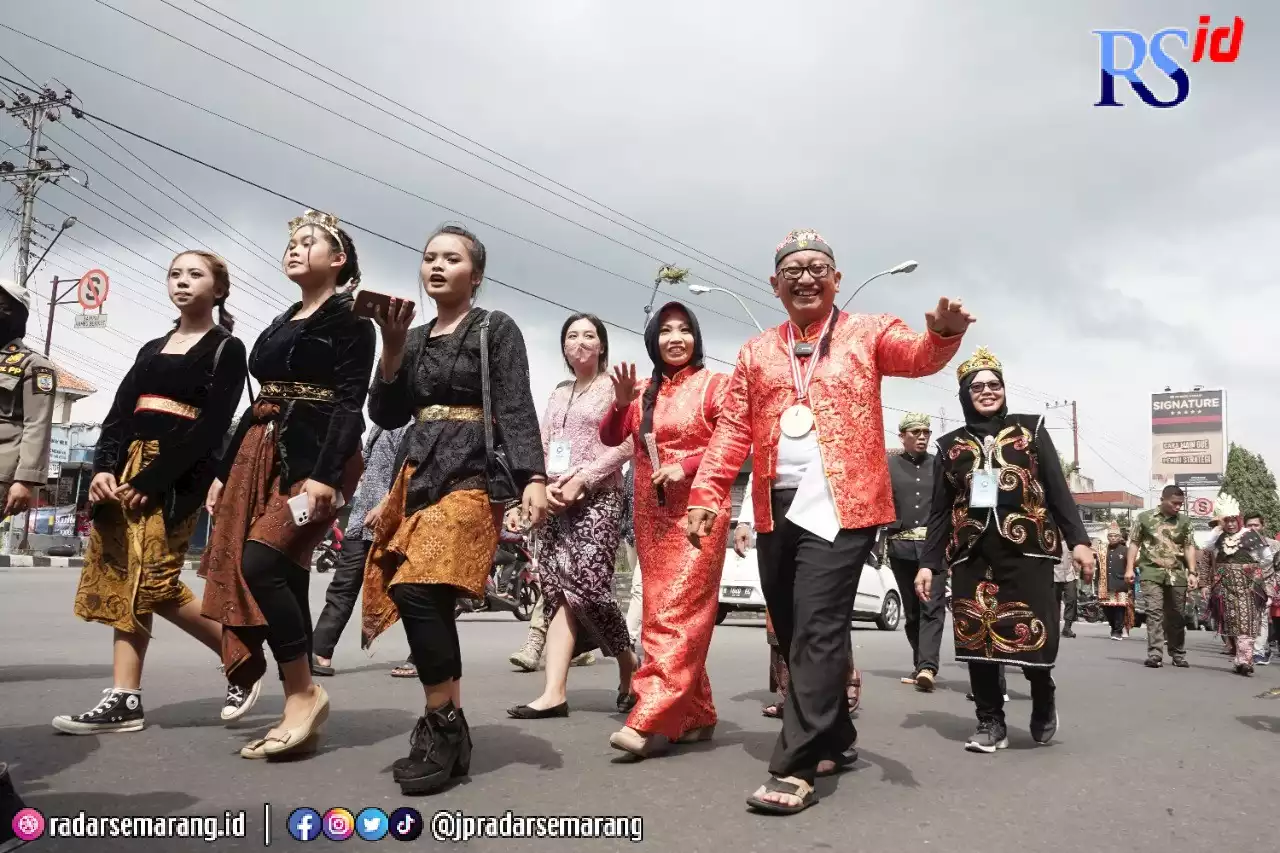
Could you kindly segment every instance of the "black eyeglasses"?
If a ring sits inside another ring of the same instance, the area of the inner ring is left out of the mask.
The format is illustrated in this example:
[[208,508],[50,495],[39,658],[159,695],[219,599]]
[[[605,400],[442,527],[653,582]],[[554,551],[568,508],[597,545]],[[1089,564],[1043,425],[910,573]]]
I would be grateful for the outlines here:
[[973,382],[970,386],[970,392],[974,394],[980,394],[985,390],[989,390],[993,392],[1000,392],[1004,387],[1002,382],[997,380],[986,382]]
[[798,281],[802,276],[806,268],[814,280],[819,280],[824,278],[834,270],[833,265],[819,262],[810,264],[806,266],[798,266],[781,268],[780,273],[783,278],[790,281]]
[[931,430],[925,429],[914,429],[912,430],[906,430],[907,434],[916,437],[922,437],[926,438],[931,436]]

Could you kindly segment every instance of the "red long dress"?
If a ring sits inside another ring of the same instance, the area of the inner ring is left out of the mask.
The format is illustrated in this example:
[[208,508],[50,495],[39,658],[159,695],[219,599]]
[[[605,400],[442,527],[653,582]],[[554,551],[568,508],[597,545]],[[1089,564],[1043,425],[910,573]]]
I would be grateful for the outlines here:
[[686,479],[665,485],[665,506],[659,506],[652,480],[654,470],[646,445],[639,433],[643,395],[623,413],[612,407],[601,428],[601,440],[614,447],[633,436],[636,442],[634,511],[636,547],[644,584],[641,640],[646,659],[631,683],[638,700],[626,724],[642,734],[660,734],[674,740],[691,730],[716,724],[717,719],[705,664],[716,616],[731,513],[726,505],[700,550],[694,549],[686,539],[688,498],[691,484],[720,413],[728,376],[703,369],[685,369],[663,380],[655,403],[653,426],[660,466],[681,463]]

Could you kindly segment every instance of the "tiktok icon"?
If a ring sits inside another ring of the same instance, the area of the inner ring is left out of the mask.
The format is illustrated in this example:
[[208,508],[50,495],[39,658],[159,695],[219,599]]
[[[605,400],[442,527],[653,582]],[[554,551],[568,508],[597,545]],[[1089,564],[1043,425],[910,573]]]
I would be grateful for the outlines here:
[[389,835],[400,841],[414,841],[420,837],[424,828],[424,823],[421,814],[415,808],[403,807],[394,811],[390,817]]

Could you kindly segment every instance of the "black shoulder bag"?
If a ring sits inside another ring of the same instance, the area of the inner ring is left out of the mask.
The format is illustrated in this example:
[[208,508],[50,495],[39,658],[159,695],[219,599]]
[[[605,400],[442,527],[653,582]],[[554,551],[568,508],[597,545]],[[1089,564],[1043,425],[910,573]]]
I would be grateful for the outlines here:
[[486,314],[480,326],[481,374],[487,464],[486,471],[490,501],[496,504],[505,504],[520,500],[521,494],[516,485],[506,448],[495,441],[494,428],[495,424],[492,408],[488,337],[490,317]]

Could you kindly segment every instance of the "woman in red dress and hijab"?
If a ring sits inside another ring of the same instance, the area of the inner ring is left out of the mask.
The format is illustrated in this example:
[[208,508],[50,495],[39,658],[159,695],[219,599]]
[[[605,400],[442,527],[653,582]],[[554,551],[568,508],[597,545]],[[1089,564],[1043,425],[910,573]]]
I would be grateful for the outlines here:
[[645,661],[631,682],[638,701],[622,729],[609,737],[612,747],[643,758],[665,751],[671,742],[689,743],[710,739],[717,721],[705,664],[718,609],[718,595],[730,520],[729,507],[724,507],[703,550],[693,549],[685,535],[689,487],[717,423],[728,376],[705,370],[702,338],[696,317],[683,304],[672,302],[663,307],[645,330],[645,344],[654,366],[650,381],[637,385],[635,364],[622,364],[612,372],[616,401],[600,428],[603,443],[616,447],[632,436],[636,442],[634,511],[637,553],[645,572],[641,639]]

